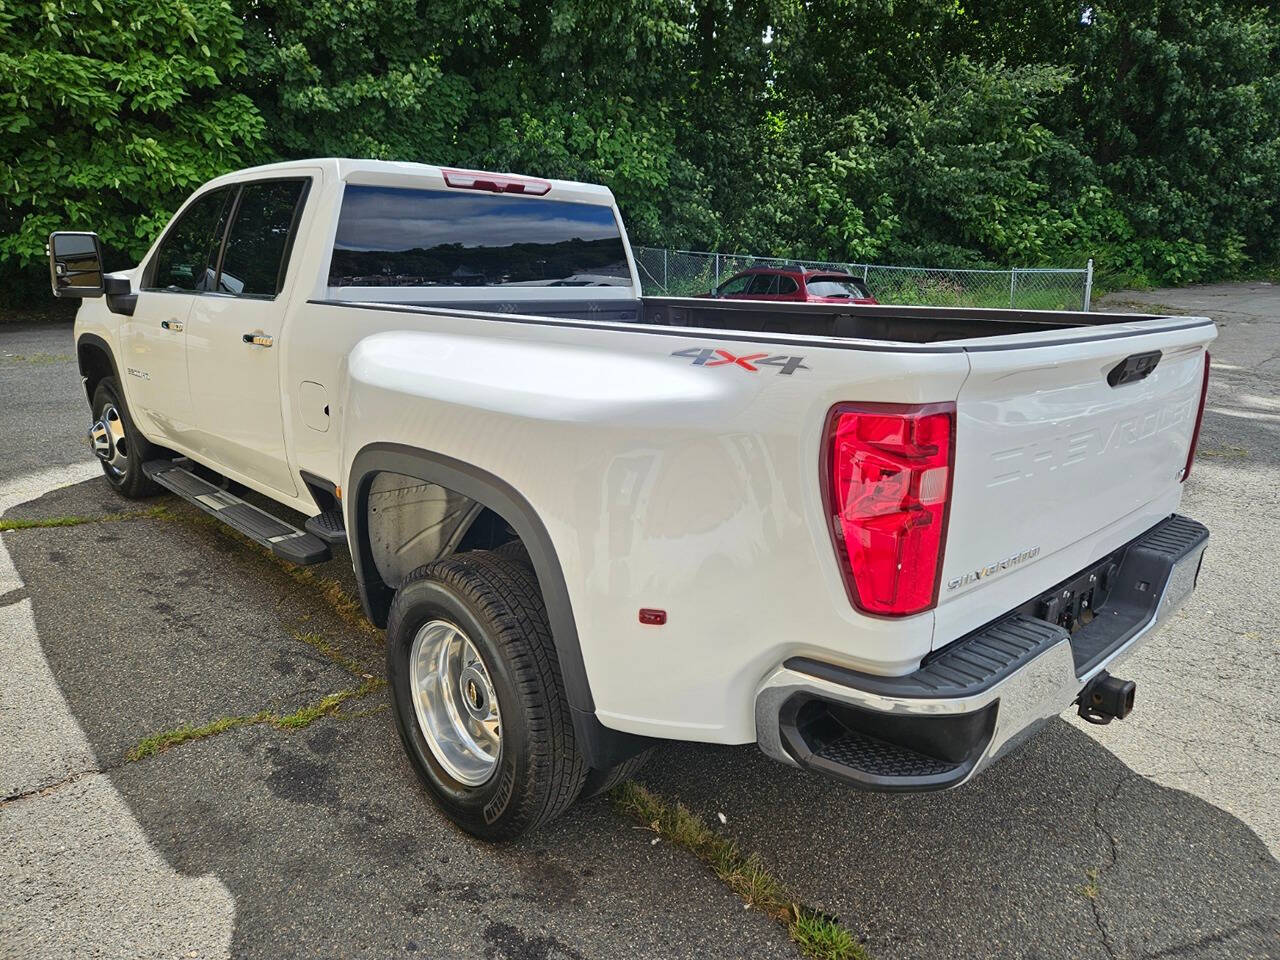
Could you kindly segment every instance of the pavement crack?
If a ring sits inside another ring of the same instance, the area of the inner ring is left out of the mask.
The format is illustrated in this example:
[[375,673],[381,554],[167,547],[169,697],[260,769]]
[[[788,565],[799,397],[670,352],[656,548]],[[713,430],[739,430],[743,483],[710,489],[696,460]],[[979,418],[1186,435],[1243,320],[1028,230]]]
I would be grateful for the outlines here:
[[1280,921],[1274,916],[1260,916],[1211,934],[1206,935],[1195,940],[1178,944],[1143,956],[1142,960],[1160,960],[1164,958],[1183,956],[1193,953],[1198,953],[1206,947],[1221,944],[1241,933],[1253,930],[1263,934],[1280,932]]
[[57,781],[10,794],[0,798],[0,809],[27,800],[49,795],[91,776],[106,774],[118,769],[120,764],[84,769],[69,774]]
[[92,524],[103,524],[118,523],[143,518],[158,518],[163,515],[164,507],[154,507],[146,509],[103,514],[94,516],[76,515],[69,515],[35,518],[10,518],[0,519],[0,533],[33,530],[71,527]]
[[1100,893],[1102,888],[1102,876],[1113,868],[1118,861],[1119,851],[1119,840],[1103,820],[1103,806],[1117,799],[1127,778],[1122,774],[1117,780],[1115,786],[1109,794],[1099,797],[1094,805],[1093,818],[1095,827],[1107,840],[1109,845],[1107,862],[1097,871],[1096,887],[1098,892],[1087,898],[1104,949],[1112,960],[1118,960],[1119,956],[1102,913]]
[[25,587],[19,587],[8,591],[0,595],[0,607],[8,606],[19,602],[30,597]]
[[295,730],[308,726],[320,718],[336,713],[346,701],[361,698],[383,687],[386,681],[379,677],[368,676],[361,684],[336,691],[286,714],[265,710],[252,714],[219,717],[200,726],[187,725],[153,734],[143,739],[126,753],[123,762],[131,763],[152,757],[184,743],[205,739],[246,726],[268,725],[283,730]]

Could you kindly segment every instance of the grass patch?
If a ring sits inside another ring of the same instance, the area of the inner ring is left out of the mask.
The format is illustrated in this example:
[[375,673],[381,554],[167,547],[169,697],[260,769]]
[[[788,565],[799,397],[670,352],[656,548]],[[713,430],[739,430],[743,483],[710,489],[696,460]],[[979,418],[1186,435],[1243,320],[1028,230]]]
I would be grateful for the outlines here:
[[320,718],[334,713],[349,699],[362,697],[384,686],[384,680],[370,677],[358,686],[340,690],[288,714],[277,714],[270,711],[263,711],[249,715],[222,717],[200,726],[185,726],[146,737],[125,754],[126,762],[134,762],[157,755],[181,744],[214,736],[239,727],[267,724],[286,731],[304,728]]
[[41,518],[29,518],[0,519],[0,533],[19,530],[72,527],[87,524],[119,522],[142,518],[161,518],[166,510],[162,507],[154,507],[146,510],[123,512],[91,516],[70,515]]
[[71,362],[76,358],[69,354],[57,354],[39,353],[31,355],[25,355],[5,354],[1,356],[3,360],[13,363],[24,363],[36,365],[45,365]]
[[1092,900],[1096,900],[1100,894],[1099,875],[1099,870],[1095,868],[1086,870],[1087,882],[1082,886],[1081,891],[1082,895],[1087,899]]
[[1202,447],[1197,450],[1197,457],[1212,459],[1226,460],[1247,459],[1250,452],[1245,448],[1236,446],[1215,447]]
[[869,960],[865,949],[837,919],[798,902],[784,884],[770,872],[756,853],[743,854],[735,841],[711,830],[702,818],[681,804],[673,805],[634,781],[627,781],[609,794],[616,806],[665,839],[692,852],[750,907],[762,911],[787,928],[789,935],[805,955],[820,960]]
[[328,659],[356,677],[367,677],[368,673],[359,663],[348,657],[339,649],[327,641],[316,632],[299,630],[293,633],[294,639],[306,644]]

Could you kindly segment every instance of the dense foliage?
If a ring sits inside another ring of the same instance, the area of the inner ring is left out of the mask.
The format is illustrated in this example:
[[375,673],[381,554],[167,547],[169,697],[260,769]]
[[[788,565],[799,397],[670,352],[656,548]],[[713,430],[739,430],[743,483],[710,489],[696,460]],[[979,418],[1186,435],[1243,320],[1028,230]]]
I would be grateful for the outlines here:
[[555,0],[0,0],[0,269],[12,284],[18,267],[38,275],[44,236],[54,227],[97,229],[122,258],[138,256],[168,214],[194,186],[221,170],[286,157],[349,155],[450,163],[604,182],[613,187],[637,243],[830,258],[937,264],[1074,264],[1094,255],[1103,268],[1159,283],[1210,279],[1277,262],[1280,249],[1280,8],[1266,0],[992,0],[972,7],[950,0]]

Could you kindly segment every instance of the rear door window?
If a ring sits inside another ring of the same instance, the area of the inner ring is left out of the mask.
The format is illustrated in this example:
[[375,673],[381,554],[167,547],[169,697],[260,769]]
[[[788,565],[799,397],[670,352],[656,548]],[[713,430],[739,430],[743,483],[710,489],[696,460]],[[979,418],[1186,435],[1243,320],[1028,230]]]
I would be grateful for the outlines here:
[[826,277],[810,277],[806,285],[809,296],[831,298],[867,299],[869,295],[866,287],[861,281],[849,277],[833,276]]
[[717,290],[717,294],[721,296],[742,295],[746,290],[748,285],[753,278],[753,275],[740,275],[729,280],[722,284]]
[[295,223],[308,180],[278,180],[244,184],[230,230],[218,279],[218,291],[239,296],[274,297],[282,288],[292,243]]
[[771,295],[777,293],[778,274],[756,274],[747,290],[748,295]]
[[630,286],[632,281],[619,227],[610,206],[466,191],[401,188],[349,184],[345,189],[329,271],[330,287],[391,286],[495,287],[546,286]]
[[143,284],[144,289],[197,292],[213,289],[217,254],[235,188],[223,187],[209,192],[194,200],[181,214],[163,238]]

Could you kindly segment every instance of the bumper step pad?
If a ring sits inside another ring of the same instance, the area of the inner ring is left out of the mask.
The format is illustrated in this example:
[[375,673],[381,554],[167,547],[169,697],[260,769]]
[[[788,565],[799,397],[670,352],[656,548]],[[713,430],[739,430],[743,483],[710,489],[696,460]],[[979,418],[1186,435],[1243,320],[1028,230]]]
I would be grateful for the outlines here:
[[307,533],[223,490],[193,473],[181,462],[158,460],[143,464],[144,473],[159,485],[196,506],[267,549],[280,558],[299,565],[308,565],[328,561],[332,555],[329,545],[312,534]]
[[305,530],[312,535],[333,546],[346,546],[348,542],[344,516],[341,509],[332,509],[311,517],[305,522]]
[[889,778],[927,778],[945,775],[960,767],[960,763],[951,763],[918,752],[904,746],[891,743],[861,732],[849,730],[836,739],[822,744],[813,751],[816,757],[841,767],[855,769],[874,776]]

